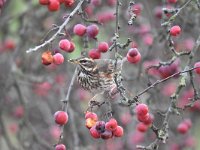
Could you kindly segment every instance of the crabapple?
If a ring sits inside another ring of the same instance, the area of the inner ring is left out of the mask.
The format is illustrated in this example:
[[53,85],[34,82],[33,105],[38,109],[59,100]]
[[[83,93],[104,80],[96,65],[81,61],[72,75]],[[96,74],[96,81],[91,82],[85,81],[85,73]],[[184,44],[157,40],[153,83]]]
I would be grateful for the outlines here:
[[148,111],[148,106],[145,104],[139,104],[135,107],[135,111],[137,115],[144,116],[147,114],[149,110]]
[[54,64],[59,65],[63,63],[64,62],[64,58],[62,54],[60,53],[55,53],[57,54],[53,55],[53,60]]
[[112,118],[107,122],[106,122],[105,126],[106,130],[112,131],[116,130],[117,126],[118,125],[116,120],[113,118]]
[[56,11],[60,9],[60,4],[58,0],[49,0],[48,9],[50,11]]
[[181,33],[181,29],[180,26],[176,25],[172,27],[171,26],[170,33],[171,36],[176,36],[180,34]]
[[71,45],[69,40],[65,39],[61,39],[63,40],[60,40],[59,44],[59,48],[65,51],[68,51],[69,50]]
[[53,61],[53,57],[51,51],[47,51],[43,52],[41,58],[42,60],[42,64],[46,65],[50,65]]
[[197,68],[193,70],[195,71],[195,72],[200,75],[200,61],[198,62],[196,62],[194,66],[194,68]]
[[101,53],[96,49],[93,49],[89,51],[88,54],[90,58],[95,59],[99,59],[101,57]]
[[72,0],[65,0],[65,6],[67,7],[71,7],[74,3],[76,1]]
[[182,134],[184,134],[188,132],[189,128],[187,124],[188,123],[183,122],[179,124],[177,128],[177,131]]
[[122,137],[123,135],[123,128],[121,126],[117,126],[116,130],[114,132],[113,130],[113,135],[116,137]]
[[62,111],[57,111],[54,115],[55,122],[60,125],[65,125],[68,121],[68,114],[66,112]]
[[91,118],[92,119],[96,121],[98,120],[98,117],[96,113],[91,112],[87,111],[85,115],[85,119]]
[[126,56],[128,61],[131,63],[135,63],[135,64],[139,62],[141,60],[141,56],[137,48],[131,48],[128,52]]
[[86,32],[86,26],[85,26],[81,24],[76,24],[73,29],[74,34],[78,35],[79,36],[83,36]]
[[57,146],[56,144],[55,150],[66,150],[66,148],[64,144],[58,144]]
[[101,138],[106,140],[107,139],[111,138],[112,136],[112,131],[108,130],[106,130],[102,133],[101,134]]
[[99,31],[99,27],[97,25],[93,24],[91,25],[89,25],[86,30],[87,34],[90,38],[94,38],[98,35]]
[[106,132],[105,131],[105,122],[103,121],[100,121],[96,122],[96,130],[100,133]]
[[85,124],[85,126],[89,129],[93,127],[93,125],[94,127],[97,121],[91,118],[87,118]]
[[94,126],[90,129],[90,133],[92,137],[96,139],[99,138],[100,138],[101,134],[96,130],[96,126]]
[[148,130],[148,126],[146,124],[142,123],[138,123],[136,128],[137,128],[138,131],[142,132],[146,132]]
[[106,42],[100,42],[98,46],[98,51],[104,53],[108,51],[109,47],[108,43]]
[[48,5],[49,4],[49,0],[39,0],[39,3],[42,5]]

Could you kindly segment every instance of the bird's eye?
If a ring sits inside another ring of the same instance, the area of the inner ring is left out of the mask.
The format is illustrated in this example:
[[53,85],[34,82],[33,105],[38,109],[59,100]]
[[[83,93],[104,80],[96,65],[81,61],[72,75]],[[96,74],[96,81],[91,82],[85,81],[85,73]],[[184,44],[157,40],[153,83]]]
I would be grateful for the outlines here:
[[88,61],[86,60],[80,60],[80,63],[86,63]]

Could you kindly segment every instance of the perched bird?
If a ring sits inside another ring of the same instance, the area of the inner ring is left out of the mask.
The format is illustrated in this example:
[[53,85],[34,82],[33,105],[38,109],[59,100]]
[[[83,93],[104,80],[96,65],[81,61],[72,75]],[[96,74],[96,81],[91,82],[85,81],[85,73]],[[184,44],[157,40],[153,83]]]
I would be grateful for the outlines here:
[[69,62],[73,63],[78,65],[78,74],[77,76],[78,82],[82,88],[93,93],[98,93],[106,91],[110,91],[113,87],[114,86],[116,86],[114,77],[116,73],[117,74],[119,74],[121,72],[122,66],[124,60],[118,60],[116,65],[116,61],[111,59],[100,59],[94,60],[90,58],[85,57],[81,57],[81,58],[74,59],[70,59]]

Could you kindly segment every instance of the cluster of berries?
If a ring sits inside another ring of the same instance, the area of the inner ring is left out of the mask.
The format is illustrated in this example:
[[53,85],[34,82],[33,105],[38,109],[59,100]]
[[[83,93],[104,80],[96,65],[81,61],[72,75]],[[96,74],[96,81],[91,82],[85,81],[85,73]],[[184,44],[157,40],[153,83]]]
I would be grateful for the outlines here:
[[150,113],[149,115],[149,110],[147,105],[145,104],[138,104],[135,109],[135,112],[137,116],[138,121],[140,121],[140,122],[137,126],[137,130],[141,132],[146,132],[151,124],[152,124],[153,120],[153,117]]
[[53,56],[51,51],[46,51],[44,52],[43,52],[41,57],[42,61],[42,64],[47,65],[49,65],[53,63],[54,64],[59,65],[63,63],[64,62],[64,58],[62,54],[60,53],[55,53]]
[[[64,111],[57,111],[56,113],[55,111],[54,118],[55,122],[59,125],[61,126],[65,125],[68,121],[68,114]],[[57,144],[55,148],[55,150],[66,150],[66,148],[64,144]]]
[[39,0],[39,3],[42,5],[47,5],[48,6],[48,10],[51,11],[56,11],[60,9],[60,5],[63,4],[67,7],[71,7],[74,3],[76,1],[72,0]]
[[102,121],[98,121],[98,117],[96,113],[90,112],[86,112],[85,116],[86,122],[86,126],[89,130],[92,137],[96,139],[101,138],[106,140],[112,138],[113,136],[118,137],[122,137],[123,135],[123,129],[122,127],[118,125],[117,121],[113,118],[112,118],[107,122]]

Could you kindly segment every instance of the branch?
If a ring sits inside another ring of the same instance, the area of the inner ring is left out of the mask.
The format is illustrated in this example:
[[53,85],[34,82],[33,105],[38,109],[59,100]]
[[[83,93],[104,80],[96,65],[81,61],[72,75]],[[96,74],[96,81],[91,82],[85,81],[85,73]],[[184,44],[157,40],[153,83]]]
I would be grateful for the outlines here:
[[62,31],[68,23],[72,18],[78,11],[82,5],[85,0],[80,0],[80,1],[77,5],[76,7],[69,15],[63,23],[58,29],[58,30],[51,38],[40,45],[37,46],[33,48],[31,48],[25,52],[28,53],[39,50],[41,48],[42,48],[48,44],[49,44],[56,39],[56,37],[60,34],[61,34]]

